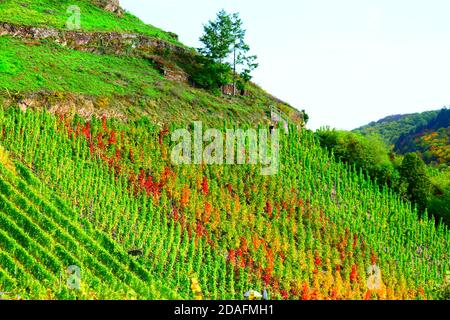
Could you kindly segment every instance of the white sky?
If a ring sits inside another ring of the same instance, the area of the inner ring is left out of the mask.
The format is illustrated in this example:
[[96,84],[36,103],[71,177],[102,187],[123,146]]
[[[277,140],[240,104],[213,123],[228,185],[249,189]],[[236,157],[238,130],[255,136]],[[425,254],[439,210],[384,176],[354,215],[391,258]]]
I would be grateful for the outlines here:
[[441,108],[450,104],[450,1],[444,0],[219,0],[120,0],[122,6],[146,22],[166,30],[179,34],[181,42],[194,47],[200,47],[198,40],[202,33],[202,25],[212,18],[222,8],[230,12],[239,12],[247,30],[247,41],[259,58],[260,68],[254,72],[254,81],[271,93],[300,109],[305,109],[311,118],[309,127],[315,129],[324,125],[344,129],[352,129],[391,114],[409,113]]

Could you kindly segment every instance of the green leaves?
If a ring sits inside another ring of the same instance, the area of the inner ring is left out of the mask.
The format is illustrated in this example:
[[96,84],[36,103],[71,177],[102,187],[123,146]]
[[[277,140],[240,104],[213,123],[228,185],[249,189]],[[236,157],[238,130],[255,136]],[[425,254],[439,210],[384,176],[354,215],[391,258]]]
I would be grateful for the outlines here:
[[426,171],[426,166],[422,159],[415,153],[408,153],[404,158],[399,170],[400,173],[407,185],[407,196],[413,203],[417,204],[421,212],[424,212],[427,206],[431,190],[431,183]]
[[[228,84],[226,75],[232,70],[234,89],[238,83],[241,90],[245,89],[245,84],[251,80],[251,72],[259,66],[256,62],[257,57],[254,55],[249,56],[250,47],[245,42],[245,38],[246,30],[243,29],[243,23],[238,13],[229,14],[222,9],[217,15],[215,20],[209,22],[204,28],[204,33],[200,40],[205,46],[198,51],[203,54],[203,70],[199,70],[194,76],[194,80],[200,85],[206,88],[213,89]],[[238,68],[243,68],[240,72],[242,80],[237,80]]]
[[[119,297],[136,295],[140,298],[170,297],[193,298],[189,285],[190,271],[196,273],[205,298],[220,299],[242,299],[242,293],[252,289],[261,291],[265,280],[272,297],[304,298],[363,299],[366,295],[365,269],[372,264],[371,253],[375,252],[385,285],[397,295],[377,298],[417,298],[421,287],[428,289],[431,282],[440,279],[448,264],[449,232],[444,226],[436,228],[433,221],[424,216],[420,221],[417,214],[390,189],[379,187],[354,168],[338,161],[317,145],[312,134],[291,129],[289,135],[281,137],[281,173],[273,177],[260,177],[250,165],[232,166],[174,166],[161,156],[167,142],[159,143],[160,129],[146,121],[125,123],[108,122],[103,129],[101,121],[91,120],[92,138],[101,130],[116,132],[117,140],[114,147],[92,157],[85,136],[78,134],[68,138],[67,131],[85,127],[84,121],[57,121],[52,114],[32,112],[24,114],[16,110],[5,115],[5,132],[15,131],[15,135],[0,135],[2,142],[16,155],[31,162],[39,178],[31,171],[23,175],[9,174],[1,167],[0,189],[7,200],[0,203],[16,226],[2,220],[0,236],[9,257],[4,264],[13,259],[19,261],[25,273],[38,274],[33,265],[41,256],[37,250],[20,250],[21,244],[27,243],[24,234],[29,232],[35,246],[45,247],[62,267],[69,263],[82,264],[84,284],[99,297]],[[159,182],[166,167],[171,170],[158,198],[134,188],[141,170]],[[114,157],[115,149],[128,150],[132,145],[135,161],[131,162],[125,152],[115,160],[122,170],[116,173],[102,158]],[[127,249],[142,248],[143,255],[137,258],[128,256]],[[35,143],[24,135],[31,131],[45,143]],[[54,267],[42,263],[42,270],[52,275]],[[7,268],[9,276],[25,286],[25,280],[12,276]],[[408,287],[408,291],[399,284],[402,276]],[[271,216],[264,213],[270,201]],[[1,237],[3,231],[11,235],[5,240]],[[342,288],[333,288],[336,279]],[[182,200],[187,189],[190,196]],[[426,292],[429,299],[435,294]],[[63,291],[59,297],[68,297]]]

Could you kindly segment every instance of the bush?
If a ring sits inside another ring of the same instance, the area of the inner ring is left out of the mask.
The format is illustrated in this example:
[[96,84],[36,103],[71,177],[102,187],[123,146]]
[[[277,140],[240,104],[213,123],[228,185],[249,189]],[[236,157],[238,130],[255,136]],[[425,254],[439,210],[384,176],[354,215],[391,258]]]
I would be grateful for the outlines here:
[[439,220],[442,219],[445,224],[450,225],[450,184],[448,178],[443,173],[442,176],[433,177],[431,181],[432,185],[432,193],[428,201],[428,212]]
[[199,57],[198,60],[199,64],[198,70],[194,71],[191,77],[195,84],[200,87],[206,89],[211,90],[215,90],[219,89],[223,86],[231,82],[231,70],[229,66],[224,64],[217,63],[205,57]]
[[403,180],[407,185],[407,198],[412,202],[416,204],[421,212],[424,212],[427,207],[428,201],[431,191],[431,183],[426,171],[426,166],[422,159],[415,153],[410,153],[405,156],[401,165],[399,169],[400,174]]

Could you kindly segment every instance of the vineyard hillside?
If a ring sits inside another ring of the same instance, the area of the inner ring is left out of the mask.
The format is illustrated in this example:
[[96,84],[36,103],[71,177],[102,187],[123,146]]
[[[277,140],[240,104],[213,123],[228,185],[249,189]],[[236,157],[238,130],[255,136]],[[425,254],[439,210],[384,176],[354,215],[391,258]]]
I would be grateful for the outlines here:
[[[86,21],[78,31],[68,30],[65,25],[66,9],[73,1],[32,0],[14,1],[0,1],[0,291],[13,299],[242,299],[251,289],[263,293],[266,299],[293,300],[341,300],[440,299],[448,286],[450,232],[447,227],[422,214],[392,190],[373,181],[361,170],[339,161],[319,144],[315,135],[304,127],[305,115],[253,84],[235,96],[198,88],[190,77],[198,66],[198,53],[178,42],[175,35],[144,24],[120,8],[99,6],[97,1],[77,0]],[[220,138],[233,129],[252,130],[272,147],[257,159],[272,160],[273,174],[262,174],[268,162],[253,161],[253,143],[231,141],[237,161],[228,164],[187,161],[183,165],[174,161],[173,152],[179,145],[173,135],[178,132],[195,139],[200,134],[200,143],[205,147],[209,140],[202,135],[208,129]],[[270,127],[271,110],[282,111],[287,121]]]
[[[75,212],[59,197],[44,185],[30,170],[19,163],[17,165],[10,161],[0,163],[0,218],[1,222],[0,237],[0,286],[3,291],[24,299],[177,299],[176,292],[168,288],[147,271],[145,267],[130,256],[104,233],[98,231],[87,221],[81,221]],[[80,267],[80,276],[83,280],[76,295],[66,286],[74,270],[70,270],[71,265]]]

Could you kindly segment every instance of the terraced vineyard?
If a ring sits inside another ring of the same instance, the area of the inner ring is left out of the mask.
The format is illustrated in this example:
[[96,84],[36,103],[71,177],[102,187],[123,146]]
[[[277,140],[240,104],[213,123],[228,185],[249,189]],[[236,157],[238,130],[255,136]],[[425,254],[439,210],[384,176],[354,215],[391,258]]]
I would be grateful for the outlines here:
[[[388,188],[380,189],[362,174],[336,161],[317,145],[311,132],[298,132],[293,126],[289,135],[282,135],[280,143],[280,172],[273,176],[261,176],[258,166],[248,164],[227,166],[187,165],[174,166],[170,160],[171,141],[170,132],[178,126],[157,127],[144,118],[126,123],[116,120],[97,119],[87,122],[77,117],[73,119],[44,112],[23,112],[12,107],[1,112],[0,143],[37,174],[43,183],[56,192],[57,196],[34,178],[24,166],[18,165],[19,178],[2,169],[2,234],[8,234],[2,250],[23,269],[36,268],[24,273],[33,275],[36,287],[49,289],[48,294],[58,298],[57,277],[63,265],[78,263],[87,269],[84,283],[100,297],[116,296],[118,286],[128,294],[143,298],[180,296],[184,300],[196,296],[191,289],[192,279],[198,279],[204,299],[242,299],[247,289],[268,290],[271,298],[280,299],[420,299],[437,297],[436,287],[443,285],[449,266],[449,248],[450,234],[444,226],[435,226],[434,221],[421,217]],[[15,273],[10,264],[3,282],[23,288],[25,282]],[[18,242],[31,258],[27,259],[21,250],[11,252],[10,238]],[[143,253],[134,261],[123,253],[132,249]],[[367,285],[375,269],[379,286]],[[43,268],[34,267],[33,261],[45,261]],[[84,252],[76,244],[91,244]],[[38,297],[42,292],[36,289],[29,297]],[[162,285],[150,279],[164,279]],[[49,286],[39,280],[48,279]],[[135,270],[124,274],[121,270]]]
[[[216,86],[196,83],[209,70],[199,53],[179,43],[177,36],[144,23],[130,13],[107,7],[106,1],[0,0],[0,182],[0,298],[27,299],[243,299],[249,290],[265,291],[270,299],[298,300],[325,299],[443,299],[449,289],[450,235],[449,229],[420,214],[389,188],[381,188],[363,173],[338,161],[318,144],[312,132],[305,130],[307,114],[274,97],[250,81],[236,96],[222,79]],[[243,165],[175,164],[170,157],[176,143],[171,139],[175,128],[193,134],[193,121],[218,128],[223,133],[228,129],[261,129],[271,143],[276,137],[268,132],[273,110],[282,112],[291,123],[288,132],[281,130],[277,175],[261,175],[262,165],[251,164],[250,143],[240,155]],[[80,28],[74,31],[65,23],[80,13]]]
[[[65,203],[46,187],[24,166],[18,164],[17,169],[20,174],[15,174],[0,165],[0,271],[0,286],[1,290],[23,298],[61,299],[132,299],[143,298],[148,299],[177,298],[175,292],[165,287],[143,268],[140,262],[131,258],[103,233],[94,231],[88,222],[79,223],[76,215]],[[69,290],[66,284],[68,266],[75,266],[81,267],[81,290]]]

